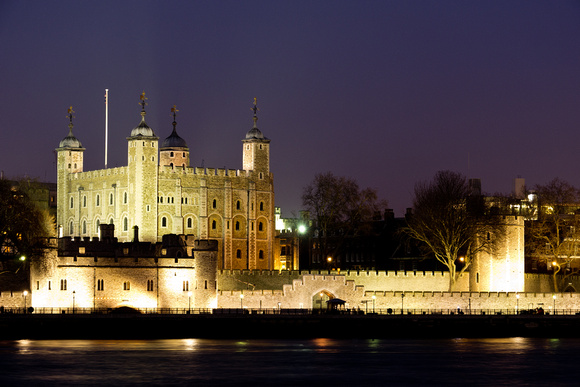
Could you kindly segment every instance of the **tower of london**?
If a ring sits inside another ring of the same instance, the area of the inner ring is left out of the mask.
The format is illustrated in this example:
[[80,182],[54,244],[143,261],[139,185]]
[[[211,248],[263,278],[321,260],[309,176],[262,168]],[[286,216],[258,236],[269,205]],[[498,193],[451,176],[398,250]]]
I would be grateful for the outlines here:
[[69,108],[69,133],[60,143],[57,149],[57,223],[60,237],[99,238],[101,224],[113,224],[116,238],[121,242],[139,241],[157,243],[167,234],[190,235],[198,239],[212,239],[218,242],[217,264],[219,269],[273,270],[274,208],[273,175],[270,171],[270,142],[257,127],[257,107],[254,99],[253,125],[242,140],[242,169],[221,169],[190,166],[190,150],[185,140],[178,135],[176,117],[177,109],[173,108],[173,130],[162,142],[146,121],[146,98],[144,92],[141,96],[140,123],[127,133],[127,166],[90,171],[83,171],[84,147],[73,133],[73,110]]

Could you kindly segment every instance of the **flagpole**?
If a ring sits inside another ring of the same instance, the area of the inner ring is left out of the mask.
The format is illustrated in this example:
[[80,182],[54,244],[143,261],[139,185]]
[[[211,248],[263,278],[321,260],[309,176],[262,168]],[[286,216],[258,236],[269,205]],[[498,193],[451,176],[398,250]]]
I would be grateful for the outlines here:
[[105,89],[105,140],[105,169],[107,168],[108,148],[108,90],[110,89]]

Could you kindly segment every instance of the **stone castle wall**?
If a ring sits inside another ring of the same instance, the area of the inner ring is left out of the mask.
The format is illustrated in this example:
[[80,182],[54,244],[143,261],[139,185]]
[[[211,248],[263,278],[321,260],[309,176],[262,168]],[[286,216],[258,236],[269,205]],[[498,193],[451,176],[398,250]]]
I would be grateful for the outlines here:
[[[542,307],[547,313],[555,306],[556,310],[580,310],[580,293],[557,293],[554,298],[554,293],[476,292],[381,290],[390,287],[386,276],[368,276],[375,280],[384,279],[383,283],[366,282],[367,286],[351,278],[366,278],[342,275],[314,274],[304,274],[301,279],[292,279],[291,284],[283,284],[281,290],[251,290],[247,289],[227,290],[220,290],[218,296],[218,308],[247,308],[258,309],[297,308],[316,309],[321,307],[319,295],[323,295],[344,300],[346,309],[358,309],[371,311],[374,303],[375,309],[390,309],[399,314],[401,309],[418,311],[425,310],[495,310],[514,311]],[[270,276],[257,276],[253,278],[273,278]],[[424,277],[425,285],[429,283]]]

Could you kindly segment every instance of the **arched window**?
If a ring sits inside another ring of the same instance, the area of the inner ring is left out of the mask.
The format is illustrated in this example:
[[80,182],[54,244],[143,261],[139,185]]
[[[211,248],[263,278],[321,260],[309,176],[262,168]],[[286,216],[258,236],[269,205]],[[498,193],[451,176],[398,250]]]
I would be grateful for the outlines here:
[[259,222],[258,229],[258,231],[263,231],[263,222]]
[[262,211],[264,210],[264,203],[262,202],[260,202],[260,208],[259,206],[261,212]]
[[128,193],[126,192],[124,192],[124,204],[127,204],[128,202]]
[[72,196],[70,199],[70,208],[74,208],[74,199]]
[[215,199],[214,198],[212,206],[214,209],[217,208],[217,200]]
[[264,252],[263,250],[259,250],[259,259],[264,259]]
[[83,196],[83,207],[86,207],[87,205],[87,197],[85,196]]
[[238,200],[236,204],[236,209],[239,210],[240,210],[241,206],[241,202]]
[[96,196],[96,206],[100,206],[100,196],[98,193]]
[[71,236],[74,232],[74,223],[71,221],[69,225],[69,233]]
[[242,253],[240,249],[237,249],[236,254],[236,258],[240,258],[242,257]]
[[217,224],[215,220],[213,220],[212,223],[212,229],[216,230],[215,229],[217,228]]
[[85,234],[86,234],[87,230],[87,228],[86,221],[83,221],[82,229],[82,233]]
[[174,157],[174,152],[170,152],[170,157]]
[[167,219],[166,217],[162,217],[161,222],[161,227],[167,227]]
[[236,231],[239,231],[240,227],[240,222],[238,221],[236,221],[235,228]]
[[128,231],[128,218],[126,217],[124,217],[123,222],[123,231]]
[[192,218],[188,218],[187,221],[187,228],[192,228],[193,224],[192,226]]
[[111,217],[109,221],[109,224],[112,224],[110,225],[114,224],[114,219]]

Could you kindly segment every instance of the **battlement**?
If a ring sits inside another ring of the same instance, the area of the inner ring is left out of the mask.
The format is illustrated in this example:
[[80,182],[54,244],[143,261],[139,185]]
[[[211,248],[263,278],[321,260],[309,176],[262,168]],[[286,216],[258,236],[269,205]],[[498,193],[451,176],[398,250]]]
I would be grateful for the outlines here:
[[[114,257],[131,257],[135,258],[160,257],[170,257],[185,258],[193,256],[193,251],[214,251],[217,247],[217,241],[213,240],[197,240],[194,235],[185,235],[167,234],[162,236],[162,241],[157,243],[141,242],[118,242],[117,238],[113,238],[107,237],[99,239],[98,237],[88,238],[90,237],[80,238],[64,237],[58,239],[58,256],[64,256]],[[104,230],[103,234],[108,233]]]
[[114,175],[122,175],[126,174],[127,166],[119,167],[97,170],[89,171],[74,173],[69,174],[68,179],[72,181],[73,180],[85,180]]

